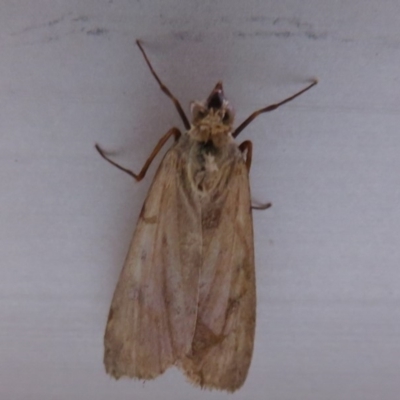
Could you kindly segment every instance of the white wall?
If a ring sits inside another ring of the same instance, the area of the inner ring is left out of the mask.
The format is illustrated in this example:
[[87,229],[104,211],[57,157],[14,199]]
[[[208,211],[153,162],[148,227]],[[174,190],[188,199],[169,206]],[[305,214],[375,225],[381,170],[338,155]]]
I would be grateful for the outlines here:
[[179,117],[150,74],[134,41],[142,38],[155,69],[185,106],[193,99],[204,99],[219,79],[223,79],[226,94],[237,110],[238,123],[256,109],[287,97],[303,87],[311,77],[319,77],[319,85],[300,98],[273,113],[258,118],[239,138],[254,141],[251,181],[254,200],[273,203],[272,209],[254,213],[258,300],[258,318],[254,358],[246,384],[234,397],[239,399],[310,400],[392,400],[398,397],[400,357],[400,50],[399,22],[400,3],[396,0],[343,2],[314,0],[245,1],[225,0],[216,2],[167,0],[149,1],[4,0],[0,12],[0,297],[0,399],[218,399],[232,395],[192,388],[175,368],[153,382],[113,381],[104,373],[102,339],[110,301],[140,209],[156,166],[140,185],[102,160],[92,146],[98,141],[119,162],[137,172],[162,134],[173,125],[182,126]]

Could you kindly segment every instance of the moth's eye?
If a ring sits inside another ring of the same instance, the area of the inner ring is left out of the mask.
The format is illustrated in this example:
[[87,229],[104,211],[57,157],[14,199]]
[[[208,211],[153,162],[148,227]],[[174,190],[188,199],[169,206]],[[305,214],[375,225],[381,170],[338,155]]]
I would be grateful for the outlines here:
[[232,114],[227,110],[224,115],[222,120],[223,122],[223,123],[227,124],[231,122],[232,118]]
[[206,116],[206,112],[202,110],[197,110],[195,117],[197,119],[202,119]]
[[207,110],[201,105],[197,103],[192,103],[191,108],[191,112],[193,120],[194,121],[199,121],[205,117],[206,117],[207,113]]

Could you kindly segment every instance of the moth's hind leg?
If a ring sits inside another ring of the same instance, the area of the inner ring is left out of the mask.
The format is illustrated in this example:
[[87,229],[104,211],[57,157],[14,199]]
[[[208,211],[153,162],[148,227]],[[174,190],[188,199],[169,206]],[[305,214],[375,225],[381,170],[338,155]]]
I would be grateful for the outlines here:
[[265,210],[271,207],[272,207],[272,203],[271,202],[267,202],[269,203],[266,203],[258,205],[253,205],[252,203],[251,209],[258,210]]

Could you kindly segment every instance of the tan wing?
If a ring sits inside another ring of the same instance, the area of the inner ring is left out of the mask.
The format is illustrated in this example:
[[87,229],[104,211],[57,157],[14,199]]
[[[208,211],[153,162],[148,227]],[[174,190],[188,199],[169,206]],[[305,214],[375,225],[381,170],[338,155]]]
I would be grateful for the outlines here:
[[231,174],[219,199],[203,206],[202,215],[203,245],[203,260],[199,285],[199,308],[191,355],[183,360],[180,366],[191,381],[203,387],[232,391],[238,389],[245,381],[252,357],[255,327],[256,298],[251,203],[248,174],[244,161],[241,159],[236,161]]
[[107,372],[116,378],[126,376],[144,379],[152,379],[162,373],[177,360],[190,351],[196,320],[199,271],[201,264],[201,223],[199,206],[184,194],[178,181],[180,177],[178,171],[179,152],[174,146],[166,155],[158,170],[142,210],[132,242],[112,300],[105,336],[105,352],[104,361]]

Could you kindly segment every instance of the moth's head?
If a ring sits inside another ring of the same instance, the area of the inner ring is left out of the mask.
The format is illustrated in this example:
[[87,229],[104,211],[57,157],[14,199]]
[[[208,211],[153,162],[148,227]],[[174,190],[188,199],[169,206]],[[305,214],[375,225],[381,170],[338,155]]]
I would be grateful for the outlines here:
[[192,125],[203,130],[211,130],[210,134],[227,133],[231,131],[234,118],[234,110],[224,96],[222,82],[218,82],[208,97],[204,102],[192,102],[191,105]]

